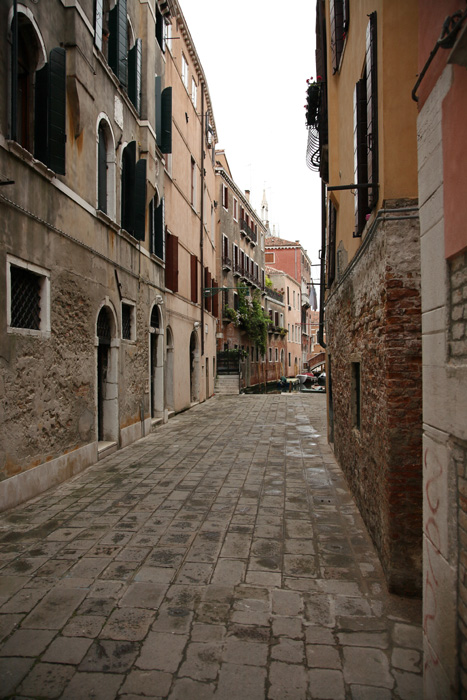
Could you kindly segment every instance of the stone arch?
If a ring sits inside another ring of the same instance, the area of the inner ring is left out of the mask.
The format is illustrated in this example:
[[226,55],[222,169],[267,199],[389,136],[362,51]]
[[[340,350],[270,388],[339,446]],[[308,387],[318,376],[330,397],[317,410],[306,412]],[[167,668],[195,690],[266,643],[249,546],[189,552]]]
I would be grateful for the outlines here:
[[149,358],[150,366],[149,370],[150,382],[150,410],[152,418],[159,418],[163,416],[164,408],[164,336],[162,315],[160,307],[157,302],[152,306],[149,323]]
[[167,325],[166,334],[166,350],[165,373],[165,399],[166,407],[169,412],[174,410],[174,342],[173,333],[171,327]]
[[117,317],[114,309],[107,299],[99,309],[96,320],[96,335],[95,339],[96,351],[96,400],[97,438],[100,443],[118,442],[118,344]]

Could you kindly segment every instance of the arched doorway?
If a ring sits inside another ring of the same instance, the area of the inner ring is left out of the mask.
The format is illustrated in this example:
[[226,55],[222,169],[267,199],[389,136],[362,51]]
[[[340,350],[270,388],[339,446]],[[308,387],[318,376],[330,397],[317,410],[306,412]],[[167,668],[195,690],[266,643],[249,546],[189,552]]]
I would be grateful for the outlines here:
[[164,380],[163,355],[163,332],[161,326],[161,315],[158,306],[154,305],[151,313],[150,322],[150,391],[151,413],[151,418],[159,418],[163,415],[164,405],[164,389],[163,384]]
[[174,388],[173,384],[174,372],[174,347],[173,336],[171,328],[167,326],[166,333],[166,351],[165,374],[165,395],[166,407],[169,412],[174,410]]
[[197,333],[193,330],[190,337],[190,350],[189,348],[190,356],[190,399],[191,403],[199,401],[200,382],[199,371],[199,362],[198,339]]
[[117,379],[117,349],[112,340],[115,336],[115,322],[110,307],[103,306],[98,314],[96,331],[97,339],[97,433],[99,442],[115,442],[118,438],[118,402]]

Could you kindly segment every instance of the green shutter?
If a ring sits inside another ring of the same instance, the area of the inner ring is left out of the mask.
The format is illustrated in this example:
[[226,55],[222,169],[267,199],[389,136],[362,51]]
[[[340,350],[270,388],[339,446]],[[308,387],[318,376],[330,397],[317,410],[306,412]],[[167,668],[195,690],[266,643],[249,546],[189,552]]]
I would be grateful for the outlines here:
[[127,30],[127,4],[126,0],[118,0],[116,6],[109,13],[109,26],[108,61],[111,68],[124,87],[127,87],[127,47],[128,43]]
[[141,159],[136,163],[135,172],[134,210],[134,236],[137,240],[144,241],[145,239],[145,225],[146,203],[146,190],[147,168],[147,163],[146,159]]
[[50,54],[49,62],[50,66],[49,79],[48,124],[48,166],[57,173],[65,174],[66,123],[66,51],[62,48],[54,48]]
[[160,148],[162,136],[162,126],[161,122],[162,118],[161,95],[162,89],[162,80],[161,76],[156,76],[155,81],[155,121],[156,143]]
[[100,125],[98,132],[99,141],[98,142],[98,209],[107,214],[107,148],[104,128]]
[[[369,17],[369,22],[367,27],[366,44],[366,72],[367,80],[366,84],[367,100],[367,151],[368,183],[378,184],[379,155],[378,146],[378,94],[377,71],[377,17],[376,12],[372,12]],[[376,206],[378,199],[378,188],[374,187],[369,190],[369,203],[371,209]]]
[[46,64],[43,68],[35,73],[35,95],[34,118],[34,157],[45,164],[47,164],[48,158],[48,131],[47,127],[48,101],[49,69],[49,64]]
[[134,229],[134,203],[135,181],[136,147],[136,141],[132,141],[126,147],[123,152],[122,157],[121,197],[121,227],[133,235]]
[[141,113],[141,84],[142,62],[142,41],[139,37],[135,43],[134,47],[128,52],[128,96],[135,107],[139,116]]
[[172,153],[172,87],[167,87],[162,91],[161,100],[161,139],[160,148],[163,153],[168,154]]

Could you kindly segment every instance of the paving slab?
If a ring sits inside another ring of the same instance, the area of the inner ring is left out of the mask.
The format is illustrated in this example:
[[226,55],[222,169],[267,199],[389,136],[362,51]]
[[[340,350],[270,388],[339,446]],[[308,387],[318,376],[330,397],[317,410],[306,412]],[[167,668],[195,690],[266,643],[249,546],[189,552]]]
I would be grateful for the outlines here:
[[325,396],[289,395],[217,397],[171,419],[149,436],[106,458],[64,484],[0,516],[0,697],[121,700],[353,700],[418,700],[422,696],[421,601],[402,599],[388,593],[379,560],[326,439]]

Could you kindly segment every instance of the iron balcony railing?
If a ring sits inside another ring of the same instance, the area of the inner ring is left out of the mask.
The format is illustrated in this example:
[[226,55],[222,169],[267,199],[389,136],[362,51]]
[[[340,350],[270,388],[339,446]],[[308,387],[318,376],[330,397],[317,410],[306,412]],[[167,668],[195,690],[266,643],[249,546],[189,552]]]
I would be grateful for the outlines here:
[[267,288],[267,286],[265,290],[267,295],[267,296],[277,301],[282,302],[283,302],[284,297],[283,293],[281,293],[273,289]]
[[224,268],[231,269],[232,267],[232,261],[230,257],[226,255],[223,255],[222,260],[223,269]]
[[245,219],[241,219],[240,222],[240,229],[241,233],[242,233],[249,238],[255,243],[257,242],[257,235],[255,231],[248,225]]

